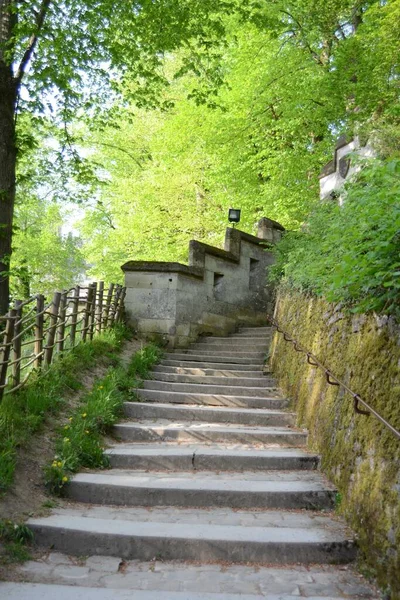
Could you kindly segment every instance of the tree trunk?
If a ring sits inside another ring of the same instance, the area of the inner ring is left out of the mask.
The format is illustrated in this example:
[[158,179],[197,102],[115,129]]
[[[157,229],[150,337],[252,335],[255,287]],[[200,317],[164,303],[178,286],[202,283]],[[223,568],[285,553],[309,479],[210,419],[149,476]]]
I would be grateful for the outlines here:
[[11,0],[0,0],[0,316],[8,311],[9,297],[9,279],[8,275],[12,248],[11,247],[15,192],[16,156],[15,124],[14,120],[17,88],[13,75],[9,57],[5,58],[11,49],[9,43],[12,37],[13,16],[10,10]]

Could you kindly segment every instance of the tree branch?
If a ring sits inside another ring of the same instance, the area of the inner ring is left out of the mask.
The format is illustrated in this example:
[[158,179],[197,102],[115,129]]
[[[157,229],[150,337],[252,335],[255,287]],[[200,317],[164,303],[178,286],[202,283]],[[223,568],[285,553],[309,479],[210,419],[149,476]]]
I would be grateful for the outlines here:
[[[304,34],[304,28],[298,19],[295,18],[289,11],[281,9],[280,12],[288,16],[292,21],[299,28],[299,32],[302,34],[301,41],[312,56],[317,63],[324,66],[318,54],[313,49],[307,40]],[[293,32],[295,37],[296,37],[296,32]]]
[[96,145],[98,145],[112,148],[124,153],[130,157],[137,165],[140,169],[144,168],[142,163],[133,155],[130,152],[123,148],[119,146],[113,144],[102,142],[95,142]]
[[35,30],[32,34],[29,40],[28,45],[24,53],[20,63],[17,70],[15,77],[16,84],[19,85],[21,82],[28,64],[32,56],[37,44],[40,32],[42,28],[49,8],[52,0],[42,0],[39,12],[37,13],[35,23]]

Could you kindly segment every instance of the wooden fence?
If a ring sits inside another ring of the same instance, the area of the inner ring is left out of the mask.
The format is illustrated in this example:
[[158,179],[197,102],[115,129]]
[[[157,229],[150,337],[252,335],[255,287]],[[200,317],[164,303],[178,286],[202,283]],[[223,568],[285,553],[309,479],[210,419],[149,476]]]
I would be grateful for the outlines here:
[[92,340],[95,335],[121,321],[123,317],[126,288],[116,284],[110,284],[108,289],[104,289],[104,281],[85,286],[77,286],[66,291],[55,293],[51,302],[46,302],[44,295],[37,295],[25,301],[16,301],[14,307],[4,316],[0,317],[0,324],[3,340],[0,344],[0,401],[4,395],[15,391],[23,386],[33,372],[49,366],[56,354],[60,354],[87,340]]

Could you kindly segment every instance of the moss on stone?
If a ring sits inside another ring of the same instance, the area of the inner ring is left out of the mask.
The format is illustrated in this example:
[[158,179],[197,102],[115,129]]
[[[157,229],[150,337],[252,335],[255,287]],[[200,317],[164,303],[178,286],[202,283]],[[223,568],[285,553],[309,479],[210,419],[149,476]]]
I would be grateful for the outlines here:
[[[276,334],[272,343],[271,364],[281,385],[290,398],[298,416],[298,425],[309,428],[309,446],[321,454],[322,468],[337,486],[341,499],[340,510],[357,533],[362,557],[369,571],[375,573],[379,584],[387,590],[390,598],[400,598],[400,441],[372,415],[368,417],[354,413],[352,396],[342,389],[328,384],[322,371],[307,364],[305,355],[295,351],[290,343],[285,342],[282,335]],[[389,322],[382,322],[373,315],[350,315],[342,311],[340,306],[329,305],[325,301],[286,289],[279,292],[276,319],[302,346],[313,353],[339,378],[357,393],[395,427],[400,430],[400,346],[399,335]]]

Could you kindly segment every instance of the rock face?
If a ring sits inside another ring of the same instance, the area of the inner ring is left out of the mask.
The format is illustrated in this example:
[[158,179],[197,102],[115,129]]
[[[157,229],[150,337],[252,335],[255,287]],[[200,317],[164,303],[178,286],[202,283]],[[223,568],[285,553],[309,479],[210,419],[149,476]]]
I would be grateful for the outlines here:
[[[50,517],[32,519],[28,522],[45,554],[41,561],[28,563],[20,570],[25,584],[0,584],[0,588],[10,600],[49,600],[55,597],[67,600],[145,600],[155,598],[162,600],[293,600],[299,596],[313,599],[376,598],[375,592],[348,565],[357,556],[352,534],[334,514],[336,490],[318,470],[319,458],[305,448],[307,433],[294,426],[295,415],[287,410],[287,400],[283,398],[271,374],[265,371],[264,358],[269,346],[271,333],[268,328],[246,328],[227,338],[204,338],[187,350],[167,354],[143,389],[137,390],[141,402],[125,404],[126,419],[114,428],[119,441],[107,450],[112,469],[108,471],[79,473],[69,484],[69,501],[66,507],[53,510]],[[65,555],[84,556],[79,562]]]
[[277,222],[264,218],[259,222],[257,237],[232,228],[226,229],[225,248],[221,249],[193,240],[189,243],[189,264],[141,261],[130,261],[123,265],[127,290],[125,304],[129,321],[136,327],[140,335],[152,339],[162,339],[172,347],[185,347],[201,334],[225,335],[235,330],[238,324],[259,325],[266,324],[265,311],[271,309],[273,302],[271,287],[267,285],[267,270],[274,260],[269,248],[281,238],[284,228]]

